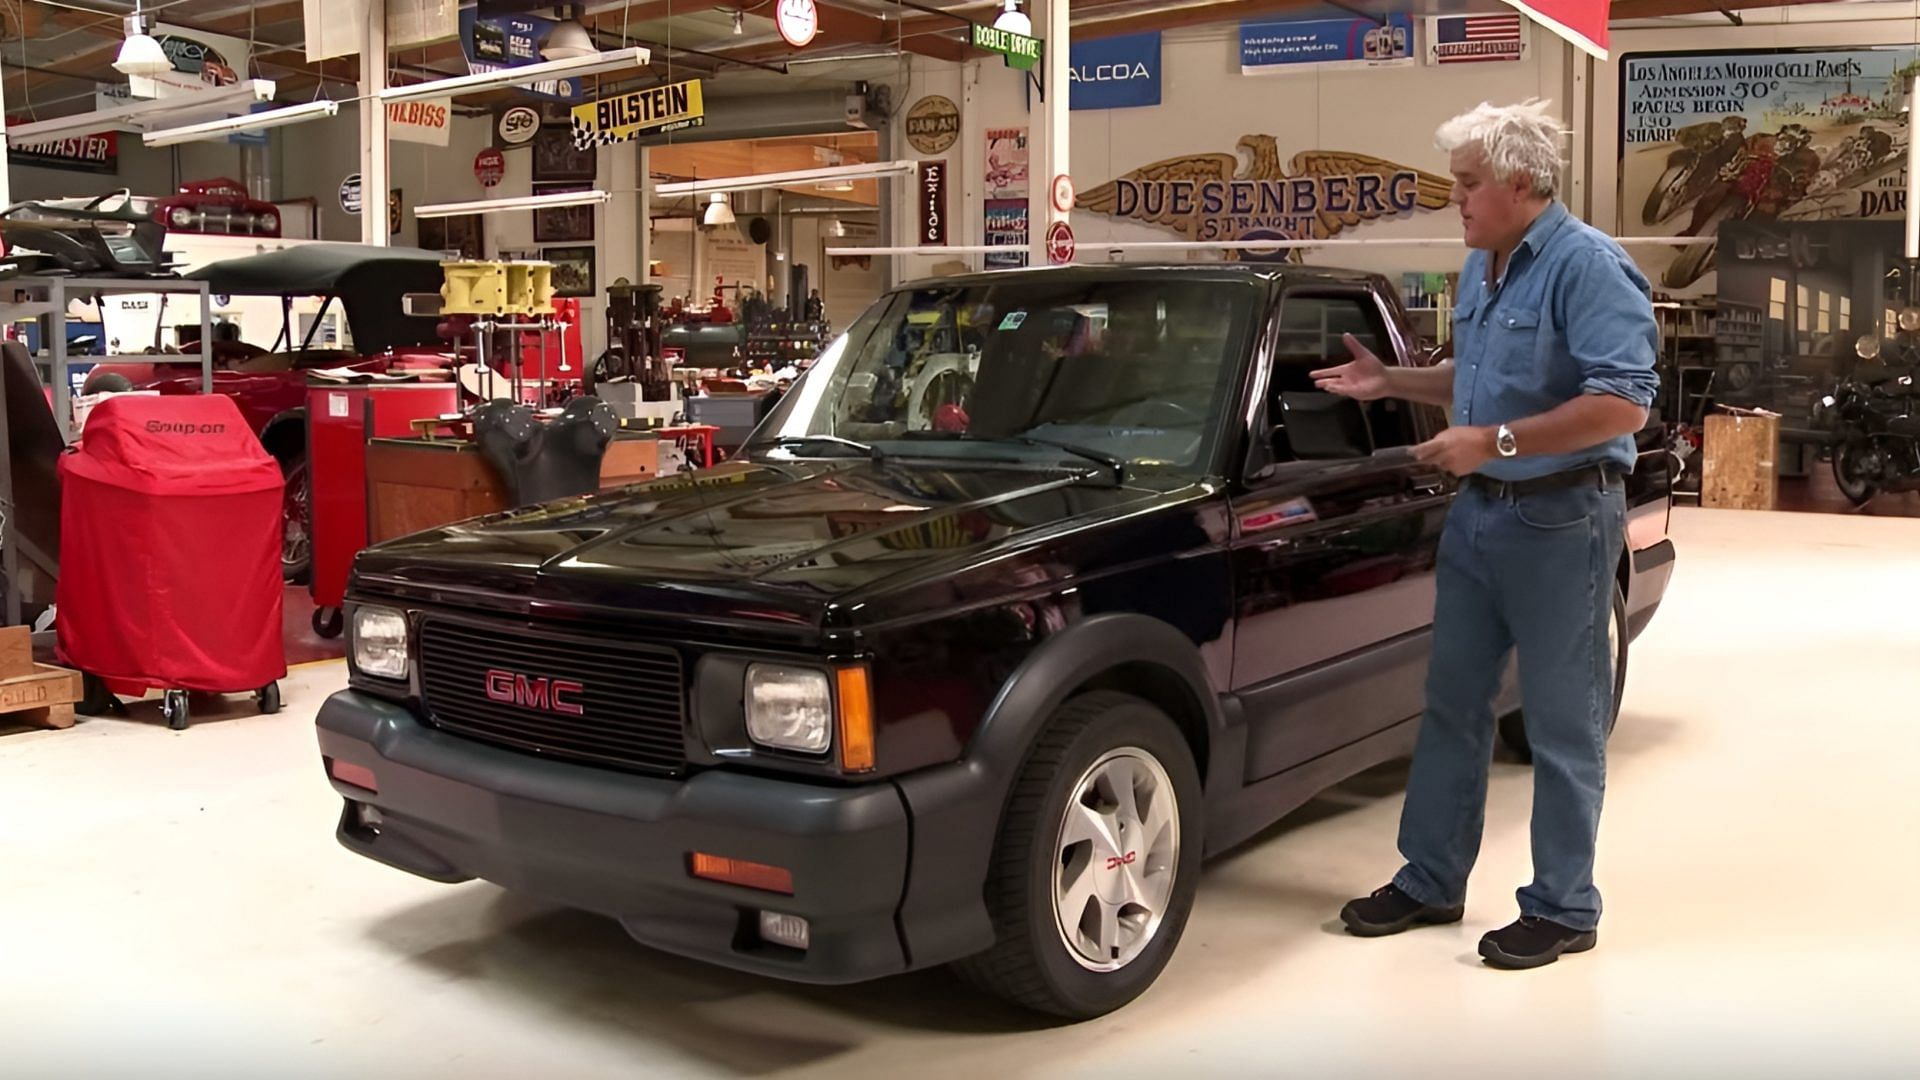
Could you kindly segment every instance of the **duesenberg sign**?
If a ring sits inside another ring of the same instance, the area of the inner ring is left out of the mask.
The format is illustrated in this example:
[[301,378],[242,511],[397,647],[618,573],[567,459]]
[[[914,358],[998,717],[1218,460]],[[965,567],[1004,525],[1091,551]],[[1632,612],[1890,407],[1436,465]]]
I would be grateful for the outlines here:
[[1080,199],[1080,208],[1112,217],[1132,219],[1173,231],[1192,241],[1228,241],[1274,239],[1330,239],[1345,229],[1371,221],[1408,216],[1420,210],[1438,210],[1449,204],[1450,179],[1366,154],[1321,150],[1297,152],[1283,168],[1274,136],[1247,135],[1237,142],[1239,154],[1215,153],[1166,159],[1133,171],[1091,191]]

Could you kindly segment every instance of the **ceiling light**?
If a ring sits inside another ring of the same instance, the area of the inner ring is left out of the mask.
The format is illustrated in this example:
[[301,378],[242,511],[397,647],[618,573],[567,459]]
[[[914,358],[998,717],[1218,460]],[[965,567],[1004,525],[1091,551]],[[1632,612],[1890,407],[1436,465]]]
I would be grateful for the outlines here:
[[736,220],[725,194],[715,193],[705,211],[703,225],[710,227],[735,224]]
[[457,216],[467,214],[546,209],[589,204],[601,204],[610,200],[611,194],[604,190],[591,190],[455,203],[424,205],[414,208],[415,217],[423,218]]
[[1005,0],[1004,9],[996,18],[993,24],[994,28],[1026,36],[1032,36],[1032,25],[1028,16],[1019,11],[1017,0]]
[[712,179],[676,182],[657,185],[654,193],[661,197],[674,197],[709,193],[760,190],[793,185],[829,183],[845,179],[859,179],[911,174],[917,167],[913,161],[893,161]]
[[576,17],[558,23],[540,49],[541,56],[547,60],[572,59],[597,55],[600,51],[591,34],[578,20],[576,8]]
[[733,26],[732,33],[736,36],[740,36],[744,34],[744,10],[736,10],[733,14]]
[[31,145],[59,137],[108,131],[143,131],[164,120],[226,112],[243,111],[256,102],[272,100],[276,84],[271,80],[247,80],[229,86],[155,100],[17,125],[8,124],[5,133],[9,146]]
[[847,230],[845,224],[838,216],[827,218],[824,232],[830,237],[843,237],[847,235]]
[[380,91],[378,96],[384,102],[409,101],[475,93],[494,89],[646,66],[650,61],[650,51],[643,47],[632,47],[583,56],[436,80],[405,86],[393,87]]
[[194,141],[223,138],[236,133],[267,129],[336,115],[339,108],[337,101],[321,100],[293,106],[146,133],[143,137],[144,146],[159,147]]
[[126,16],[124,23],[126,37],[112,66],[116,71],[129,76],[152,76],[172,71],[174,66],[156,39],[143,31],[141,16],[137,13]]

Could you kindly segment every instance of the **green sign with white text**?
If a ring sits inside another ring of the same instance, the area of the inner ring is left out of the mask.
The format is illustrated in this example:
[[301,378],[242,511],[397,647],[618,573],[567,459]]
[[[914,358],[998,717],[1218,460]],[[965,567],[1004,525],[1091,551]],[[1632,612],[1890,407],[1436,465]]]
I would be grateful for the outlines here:
[[1032,69],[1042,56],[1042,42],[1038,39],[977,23],[972,26],[972,44],[977,48],[1002,54],[1013,68],[1025,70]]

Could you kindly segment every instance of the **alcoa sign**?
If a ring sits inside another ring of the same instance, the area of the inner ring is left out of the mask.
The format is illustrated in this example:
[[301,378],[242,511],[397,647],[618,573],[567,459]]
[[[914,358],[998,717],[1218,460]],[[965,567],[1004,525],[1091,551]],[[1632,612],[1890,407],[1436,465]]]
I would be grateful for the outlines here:
[[1156,105],[1161,103],[1161,36],[1159,31],[1108,38],[1072,42],[1070,48],[1070,108],[1076,110],[1137,107]]

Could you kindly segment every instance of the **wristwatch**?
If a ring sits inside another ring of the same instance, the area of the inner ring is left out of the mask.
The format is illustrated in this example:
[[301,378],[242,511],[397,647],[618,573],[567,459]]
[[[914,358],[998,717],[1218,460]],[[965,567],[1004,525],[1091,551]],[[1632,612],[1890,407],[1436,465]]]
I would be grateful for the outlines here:
[[1513,433],[1507,425],[1501,424],[1496,433],[1496,449],[1502,457],[1511,458],[1517,456],[1518,452],[1517,443]]

